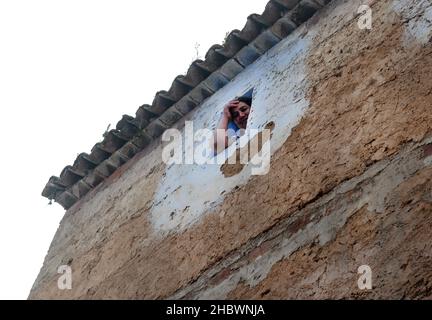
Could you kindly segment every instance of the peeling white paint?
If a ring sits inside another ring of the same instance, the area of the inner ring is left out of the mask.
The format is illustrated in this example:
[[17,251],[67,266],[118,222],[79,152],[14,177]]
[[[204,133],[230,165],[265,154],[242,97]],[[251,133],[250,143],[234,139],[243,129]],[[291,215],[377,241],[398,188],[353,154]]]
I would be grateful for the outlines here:
[[[271,154],[279,149],[291,134],[291,130],[297,125],[310,105],[306,98],[307,85],[305,60],[315,34],[310,32],[300,37],[305,28],[300,28],[289,37],[281,42],[238,76],[230,83],[207,100],[188,117],[194,123],[195,129],[206,128],[215,129],[224,105],[233,98],[242,94],[254,87],[253,106],[248,125],[249,128],[263,129],[266,123],[273,121],[275,125],[271,142]],[[204,214],[222,202],[225,196],[237,186],[245,185],[251,177],[250,165],[246,166],[240,174],[226,179],[220,171],[220,165],[173,165],[166,169],[165,176],[158,186],[150,216],[155,233],[162,233],[172,231],[181,231],[200,220]],[[404,38],[405,46],[412,45],[413,39],[420,43],[426,43],[431,38],[432,20],[432,9],[430,0],[418,0],[416,5],[407,7],[404,0],[394,0],[391,9],[398,13],[402,18],[408,21]],[[234,145],[228,149],[228,156],[236,150]]]
[[[275,127],[271,141],[271,153],[275,152],[288,138],[292,130],[299,122],[309,105],[305,97],[308,86],[306,80],[305,61],[311,43],[312,33],[303,38],[294,33],[291,37],[284,40],[236,77],[233,81],[216,93],[192,113],[188,120],[193,121],[195,130],[206,128],[214,129],[217,125],[224,105],[235,97],[243,94],[254,87],[254,93],[252,111],[249,118],[248,128],[263,129],[266,124],[271,121],[275,122]],[[172,231],[181,231],[200,220],[204,214],[222,202],[225,196],[237,186],[246,184],[251,176],[251,165],[247,164],[241,173],[233,177],[225,178],[220,170],[220,165],[171,165],[166,169],[165,176],[161,181],[156,192],[154,202],[150,215],[154,231],[161,234]],[[235,151],[235,144],[228,149],[228,156]],[[247,144],[247,140],[241,139],[241,145]],[[192,145],[184,152],[190,151]]]
[[[215,129],[223,107],[227,102],[253,88],[254,92],[252,112],[249,119],[248,127],[262,130],[268,122],[272,121],[276,124],[271,141],[271,154],[280,148],[290,135],[293,128],[299,123],[309,106],[306,96],[308,85],[306,77],[305,58],[315,35],[312,31],[303,36],[299,36],[305,31],[303,26],[280,43],[240,74],[230,83],[211,97],[191,114],[190,120],[194,122],[195,130],[202,128]],[[226,179],[220,171],[220,165],[173,165],[166,169],[165,176],[158,186],[150,216],[155,233],[162,233],[172,231],[181,231],[200,220],[206,212],[223,202],[224,196],[236,187],[246,184],[251,176],[250,164],[246,166],[240,174]],[[390,8],[407,21],[404,39],[404,46],[412,45],[413,40],[423,44],[430,40],[432,32],[432,9],[430,0],[416,0],[414,6],[407,6],[404,0],[394,0]],[[228,150],[229,155],[236,151],[233,144]],[[241,144],[247,142],[242,140]]]
[[411,4],[408,6],[405,0],[394,0],[392,8],[396,12],[404,19],[408,21],[405,29],[403,43],[405,47],[409,47],[414,39],[417,43],[425,44],[429,42],[432,36],[432,0],[417,0],[414,6]]

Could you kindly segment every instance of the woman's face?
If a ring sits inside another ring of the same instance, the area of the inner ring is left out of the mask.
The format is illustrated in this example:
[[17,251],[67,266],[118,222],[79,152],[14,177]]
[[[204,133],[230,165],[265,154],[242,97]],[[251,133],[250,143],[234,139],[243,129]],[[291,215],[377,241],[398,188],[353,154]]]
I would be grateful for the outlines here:
[[239,128],[246,129],[247,122],[250,111],[250,106],[243,102],[240,102],[236,107],[232,108],[233,121],[236,123]]

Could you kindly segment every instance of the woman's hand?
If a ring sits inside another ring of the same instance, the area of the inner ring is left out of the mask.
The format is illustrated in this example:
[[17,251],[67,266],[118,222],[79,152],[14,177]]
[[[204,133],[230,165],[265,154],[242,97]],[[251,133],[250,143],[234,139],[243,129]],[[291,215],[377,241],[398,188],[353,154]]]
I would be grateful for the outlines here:
[[232,120],[231,109],[238,106],[239,102],[238,100],[231,100],[228,104],[224,106],[223,115],[219,122],[218,126],[214,132],[214,137],[213,146],[216,153],[218,153],[228,147],[229,143],[227,133],[228,123]]
[[239,102],[239,101],[236,100],[232,100],[224,107],[223,112],[223,116],[228,120],[233,120],[232,118],[231,111],[230,109],[238,106]]

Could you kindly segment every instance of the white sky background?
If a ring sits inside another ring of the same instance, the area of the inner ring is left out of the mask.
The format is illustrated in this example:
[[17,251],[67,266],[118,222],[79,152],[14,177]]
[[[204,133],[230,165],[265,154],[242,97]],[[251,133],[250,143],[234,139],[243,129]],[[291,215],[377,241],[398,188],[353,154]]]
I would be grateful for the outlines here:
[[196,55],[195,44],[200,43],[199,54],[202,59],[213,43],[222,43],[226,32],[243,28],[250,13],[262,13],[268,0],[184,0],[180,1],[112,0],[26,0],[0,0],[0,131],[2,142],[0,165],[2,171],[0,189],[0,299],[26,299],[38,272],[64,212],[59,204],[48,206],[48,199],[41,197],[41,191],[51,175],[59,175],[64,166],[71,165],[80,152],[89,152],[94,144],[102,139],[102,135],[109,123],[113,129],[124,113],[134,116],[138,106],[146,103],[151,104],[157,91],[169,89],[175,77],[186,72]]

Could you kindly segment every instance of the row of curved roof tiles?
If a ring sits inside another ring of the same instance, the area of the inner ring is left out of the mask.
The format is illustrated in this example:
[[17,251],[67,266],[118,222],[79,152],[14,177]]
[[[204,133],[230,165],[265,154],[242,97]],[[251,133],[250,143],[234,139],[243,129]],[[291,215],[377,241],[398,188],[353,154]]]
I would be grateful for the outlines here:
[[156,93],[153,103],[144,105],[138,108],[134,117],[126,115],[118,122],[116,128],[104,134],[104,138],[102,142],[95,144],[90,153],[81,153],[76,159],[72,166],[66,166],[58,177],[52,175],[41,194],[50,200],[54,200],[67,209],[108,177],[130,159],[202,102],[228,83],[238,74],[276,44],[291,33],[300,25],[307,20],[318,10],[332,0],[272,0],[267,3],[264,11],[261,15],[253,14],[248,17],[247,22],[242,30],[233,30],[227,37],[224,45],[214,44],[205,55],[205,60],[196,60],[190,66],[186,75],[180,75],[175,78],[169,90]]

